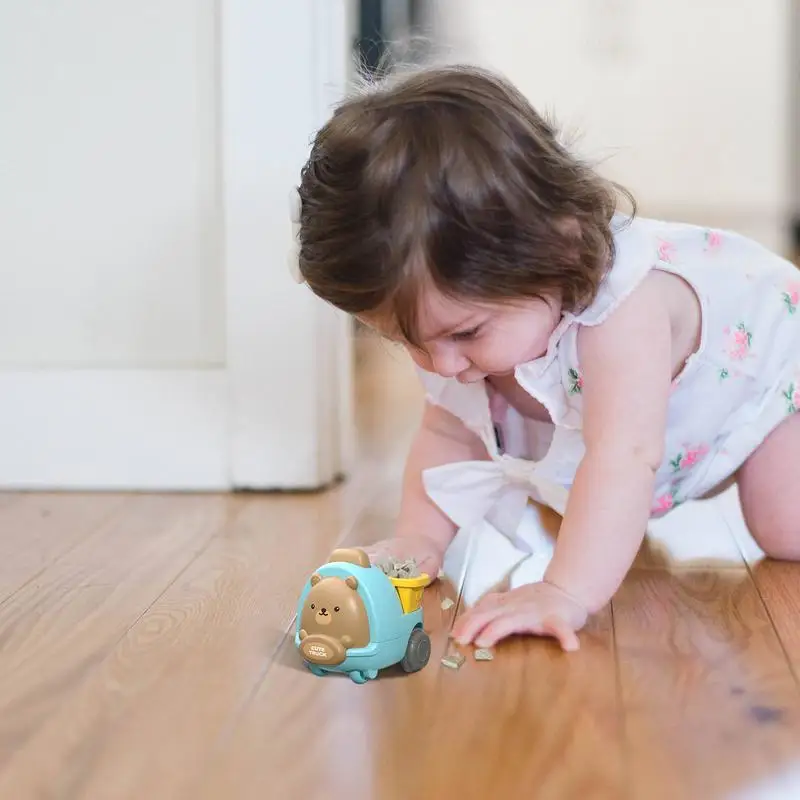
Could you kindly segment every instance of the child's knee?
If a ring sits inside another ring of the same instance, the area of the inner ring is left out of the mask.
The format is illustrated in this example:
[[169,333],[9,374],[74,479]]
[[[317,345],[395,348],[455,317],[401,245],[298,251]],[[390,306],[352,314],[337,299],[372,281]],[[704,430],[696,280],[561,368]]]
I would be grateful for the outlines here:
[[780,560],[800,561],[800,519],[790,503],[776,500],[771,502],[764,500],[758,504],[743,504],[743,513],[748,529],[759,546],[767,556]]

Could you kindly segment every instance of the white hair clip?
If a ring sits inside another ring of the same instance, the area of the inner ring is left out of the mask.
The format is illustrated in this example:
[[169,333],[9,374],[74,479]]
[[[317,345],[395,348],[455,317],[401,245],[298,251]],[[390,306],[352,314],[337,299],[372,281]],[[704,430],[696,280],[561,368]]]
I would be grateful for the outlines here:
[[301,203],[299,193],[296,188],[291,190],[289,198],[289,211],[292,224],[292,243],[287,256],[289,271],[294,281],[299,284],[304,283],[304,279],[300,270],[299,263],[299,243],[300,221]]
[[290,218],[294,226],[300,227],[301,201],[298,189],[293,187],[289,194],[289,204]]

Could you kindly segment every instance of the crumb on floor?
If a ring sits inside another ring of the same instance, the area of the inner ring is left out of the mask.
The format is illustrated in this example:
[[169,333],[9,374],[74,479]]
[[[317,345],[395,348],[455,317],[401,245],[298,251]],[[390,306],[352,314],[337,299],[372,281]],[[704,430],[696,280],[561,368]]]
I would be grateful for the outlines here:
[[442,665],[455,670],[459,669],[466,659],[460,652],[454,652],[454,653],[444,656],[441,660]]

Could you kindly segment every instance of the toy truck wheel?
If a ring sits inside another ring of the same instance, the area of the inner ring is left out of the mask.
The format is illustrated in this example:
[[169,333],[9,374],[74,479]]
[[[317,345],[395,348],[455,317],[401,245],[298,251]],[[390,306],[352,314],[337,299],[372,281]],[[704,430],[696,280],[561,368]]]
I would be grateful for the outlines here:
[[412,632],[410,636],[405,655],[400,663],[404,671],[409,673],[418,671],[425,667],[429,661],[431,650],[431,643],[428,634],[420,628],[415,628]]

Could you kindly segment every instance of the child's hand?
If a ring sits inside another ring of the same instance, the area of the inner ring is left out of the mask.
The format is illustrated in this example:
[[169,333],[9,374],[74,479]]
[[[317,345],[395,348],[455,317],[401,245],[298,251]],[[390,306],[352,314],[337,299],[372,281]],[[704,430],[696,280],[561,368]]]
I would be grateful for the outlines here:
[[473,643],[479,647],[491,647],[500,640],[513,634],[530,634],[555,637],[565,651],[574,651],[580,647],[576,632],[584,626],[588,616],[586,610],[575,600],[554,585],[544,582],[540,582],[519,587],[507,593],[496,593],[487,595],[459,617],[453,629],[452,636],[461,644]]
[[423,535],[415,536],[399,536],[384,540],[363,548],[368,555],[372,564],[377,564],[385,561],[392,557],[400,561],[412,558],[416,561],[419,571],[428,575],[432,581],[436,579],[443,562],[443,552],[434,541]]

